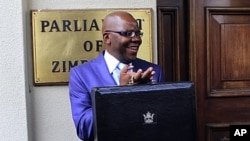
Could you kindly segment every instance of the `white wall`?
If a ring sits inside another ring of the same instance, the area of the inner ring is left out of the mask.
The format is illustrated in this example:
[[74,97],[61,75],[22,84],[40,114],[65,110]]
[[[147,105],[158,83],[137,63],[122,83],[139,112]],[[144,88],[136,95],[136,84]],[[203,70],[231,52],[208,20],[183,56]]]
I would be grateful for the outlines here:
[[[32,79],[32,70],[31,35],[30,12],[31,9],[85,9],[108,8],[153,8],[154,16],[154,25],[156,25],[156,0],[73,0],[13,0],[7,1],[1,0],[0,5],[0,11],[1,15],[0,22],[0,52],[1,54],[0,67],[1,65],[0,74],[0,140],[7,141],[79,141],[76,135],[75,130],[71,116],[70,106],[67,86],[33,86]],[[154,35],[153,41],[156,41],[156,27],[153,27]],[[154,46],[156,51],[156,42],[154,42]],[[156,59],[156,52],[153,53]]]
[[26,50],[24,49],[25,43],[26,38],[24,38],[25,34],[24,29],[26,25],[23,19],[23,13],[22,0],[17,0],[7,1],[1,0],[0,5],[0,55],[0,140],[7,141],[19,140],[23,141],[28,140],[27,121],[27,116],[26,99],[26,95],[28,95],[27,88],[27,81],[26,54]]

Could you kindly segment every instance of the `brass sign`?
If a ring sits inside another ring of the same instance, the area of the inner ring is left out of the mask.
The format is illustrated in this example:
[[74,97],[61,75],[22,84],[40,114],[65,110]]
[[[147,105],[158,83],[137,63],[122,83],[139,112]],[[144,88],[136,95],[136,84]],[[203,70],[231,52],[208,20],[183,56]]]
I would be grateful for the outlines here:
[[[69,75],[70,68],[82,64],[96,57],[104,49],[103,46],[101,31],[103,18],[109,13],[118,9],[103,10],[99,9],[97,10],[48,10],[32,11],[32,23],[33,45],[33,60],[34,82],[35,85],[46,85],[67,84]],[[142,42],[138,56],[140,58],[152,62],[152,22],[151,24],[152,16],[152,9],[122,9],[132,14],[136,19],[143,33]]]

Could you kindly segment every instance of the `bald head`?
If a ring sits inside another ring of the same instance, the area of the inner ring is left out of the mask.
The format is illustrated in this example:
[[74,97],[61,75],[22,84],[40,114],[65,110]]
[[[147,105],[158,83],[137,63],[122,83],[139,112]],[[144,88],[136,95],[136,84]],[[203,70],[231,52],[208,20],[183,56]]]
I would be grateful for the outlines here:
[[136,26],[138,26],[136,21],[134,17],[129,13],[124,11],[116,11],[114,12],[113,12],[109,14],[104,18],[102,26],[102,33],[104,33],[104,31],[109,30],[123,30],[122,27],[123,26],[125,25],[123,24],[136,24]]
[[122,11],[116,11],[107,15],[104,19],[102,28],[103,40],[104,45],[107,52],[108,52],[118,60],[126,64],[130,63],[131,61],[136,59],[137,53],[139,49],[139,47],[142,42],[141,38],[140,36],[136,36],[132,37],[127,36],[127,33],[131,33],[140,32],[140,27],[139,29],[138,24],[134,17],[130,14],[126,12]]

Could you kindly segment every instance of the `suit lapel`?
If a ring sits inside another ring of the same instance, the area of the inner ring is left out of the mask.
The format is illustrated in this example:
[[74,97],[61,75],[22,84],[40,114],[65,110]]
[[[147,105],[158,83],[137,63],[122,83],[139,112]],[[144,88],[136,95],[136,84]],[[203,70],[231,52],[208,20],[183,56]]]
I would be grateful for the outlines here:
[[93,61],[93,66],[92,64],[93,69],[96,74],[97,77],[98,75],[99,80],[102,84],[103,86],[110,85],[116,85],[116,84],[112,76],[109,72],[107,66],[107,65],[104,58],[104,51],[94,60]]

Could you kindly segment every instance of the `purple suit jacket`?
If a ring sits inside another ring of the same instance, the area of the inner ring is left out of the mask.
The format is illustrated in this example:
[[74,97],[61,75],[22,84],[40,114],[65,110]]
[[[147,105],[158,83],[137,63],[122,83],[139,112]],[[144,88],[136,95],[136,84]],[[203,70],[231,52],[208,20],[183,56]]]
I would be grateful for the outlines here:
[[[104,59],[104,50],[98,57],[88,62],[81,65],[75,67],[70,70],[69,87],[69,93],[70,97],[72,114],[75,125],[77,132],[78,137],[83,140],[92,141],[94,137],[92,127],[93,129],[93,115],[91,99],[91,91],[93,87],[110,86],[114,86],[116,85],[115,81],[112,76],[109,72],[106,63]],[[156,73],[154,76],[154,80],[157,80],[157,82],[164,82],[163,72],[161,67],[157,65],[140,59],[137,59],[131,63],[134,66],[133,71],[136,71],[141,68],[144,72],[149,66],[153,67]]]

